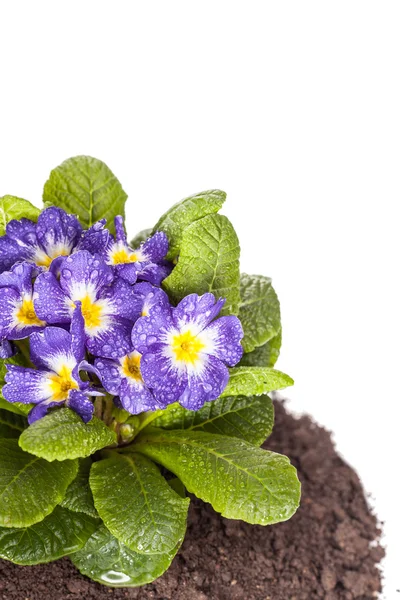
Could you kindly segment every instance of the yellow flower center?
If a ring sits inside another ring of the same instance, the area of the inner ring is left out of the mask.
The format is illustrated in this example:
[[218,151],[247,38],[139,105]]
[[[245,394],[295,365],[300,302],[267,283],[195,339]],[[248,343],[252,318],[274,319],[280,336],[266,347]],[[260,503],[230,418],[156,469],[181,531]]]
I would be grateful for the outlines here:
[[35,264],[40,267],[41,266],[47,268],[49,268],[51,264],[54,259],[60,256],[68,256],[70,253],[69,249],[65,248],[59,248],[54,251],[51,256],[45,253],[44,251],[38,250],[34,259]]
[[101,326],[101,319],[103,310],[102,306],[92,301],[89,295],[86,295],[81,301],[82,313],[85,323],[85,328],[93,328]]
[[43,326],[46,324],[38,318],[35,312],[33,303],[33,299],[24,299],[16,314],[16,319],[22,324],[27,326],[32,325]]
[[175,354],[176,359],[183,362],[193,364],[199,360],[199,353],[204,348],[204,344],[194,335],[189,331],[185,332],[185,333],[174,336],[172,342],[172,348]]
[[143,381],[140,370],[140,362],[141,358],[140,354],[136,353],[131,354],[126,356],[122,361],[122,369],[125,376],[129,378],[133,379],[137,381]]
[[127,264],[133,262],[138,262],[139,258],[136,253],[129,253],[125,247],[119,247],[111,253],[111,264]]
[[72,369],[64,365],[61,369],[59,374],[54,374],[49,377],[50,381],[50,387],[52,395],[51,401],[60,402],[64,401],[68,398],[68,394],[71,389],[78,389],[78,385],[72,376]]

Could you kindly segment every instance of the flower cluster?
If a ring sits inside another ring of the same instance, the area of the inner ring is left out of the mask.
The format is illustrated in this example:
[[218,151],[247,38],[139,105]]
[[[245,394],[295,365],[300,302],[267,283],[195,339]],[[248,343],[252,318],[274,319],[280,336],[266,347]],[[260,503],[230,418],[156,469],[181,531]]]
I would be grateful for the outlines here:
[[165,260],[168,250],[168,240],[164,232],[157,232],[134,250],[128,245],[122,217],[115,218],[115,237],[109,232],[103,219],[84,232],[77,218],[56,207],[49,207],[41,213],[36,223],[26,219],[9,221],[5,236],[0,238],[0,357],[11,356],[18,341],[29,337],[32,368],[8,364],[3,396],[10,402],[35,403],[29,415],[30,423],[45,415],[49,408],[65,404],[79,414],[85,422],[91,420],[94,408],[90,397],[107,393],[114,395],[116,404],[132,414],[165,407],[178,400],[187,409],[197,410],[207,401],[215,400],[224,389],[229,377],[228,366],[234,366],[241,359],[243,330],[239,320],[233,316],[217,317],[225,301],[210,294],[190,294],[174,308],[160,286],[163,279],[171,272],[172,264]]

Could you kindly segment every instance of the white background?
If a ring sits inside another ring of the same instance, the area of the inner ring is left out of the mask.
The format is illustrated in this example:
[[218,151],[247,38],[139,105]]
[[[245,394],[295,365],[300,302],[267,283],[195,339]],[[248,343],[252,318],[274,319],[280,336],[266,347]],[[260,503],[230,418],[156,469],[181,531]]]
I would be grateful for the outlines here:
[[387,580],[384,597],[395,600],[400,587],[398,499],[399,421],[399,225],[400,103],[400,7],[398,2],[232,2],[67,1],[3,2],[0,12],[0,195],[10,193],[40,203],[42,187],[51,169],[69,156],[85,153],[101,158],[113,169],[129,195],[128,213],[130,233],[151,225],[176,200],[214,186],[229,192],[225,210],[237,229],[241,241],[243,271],[271,275],[281,300],[284,328],[284,346],[278,366],[296,379],[296,386],[288,392],[295,412],[307,411],[334,432],[338,448],[359,473],[374,502],[380,518],[386,521],[388,556],[384,570]]

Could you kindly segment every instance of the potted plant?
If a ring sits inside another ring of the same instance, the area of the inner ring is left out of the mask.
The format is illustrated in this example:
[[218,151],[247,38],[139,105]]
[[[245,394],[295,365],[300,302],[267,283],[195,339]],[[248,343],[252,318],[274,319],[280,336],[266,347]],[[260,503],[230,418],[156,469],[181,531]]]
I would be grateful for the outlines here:
[[168,568],[184,538],[189,501],[186,490],[205,501],[226,517],[266,525],[289,519],[299,506],[300,485],[294,468],[285,456],[259,449],[273,426],[273,407],[267,393],[293,384],[291,378],[273,368],[281,342],[280,305],[269,278],[239,274],[239,243],[231,222],[219,213],[226,194],[215,189],[183,200],[162,216],[152,231],[142,232],[128,245],[123,219],[126,195],[113,173],[99,160],[81,156],[69,159],[53,171],[44,188],[44,210],[39,210],[27,201],[7,195],[0,199],[0,328],[2,392],[1,398],[0,483],[0,557],[24,565],[48,562],[68,554],[80,572],[108,586],[138,586],[156,579]]

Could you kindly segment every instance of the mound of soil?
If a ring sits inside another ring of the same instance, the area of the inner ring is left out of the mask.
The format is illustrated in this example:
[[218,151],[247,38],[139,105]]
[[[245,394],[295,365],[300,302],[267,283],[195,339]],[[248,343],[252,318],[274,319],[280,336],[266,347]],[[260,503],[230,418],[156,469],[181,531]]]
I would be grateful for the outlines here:
[[110,589],[92,582],[79,574],[67,558],[45,565],[22,567],[0,560],[0,598],[7,600],[107,600],[135,599],[140,600],[335,600],[372,599],[381,588],[381,577],[377,565],[385,553],[379,544],[380,530],[375,517],[368,508],[358,476],[336,453],[329,432],[313,423],[307,415],[297,419],[287,413],[282,403],[277,402],[275,431],[266,443],[266,447],[289,456],[298,470],[303,487],[301,507],[290,521],[270,527],[252,526],[241,522],[224,519],[209,506],[197,500],[192,501],[186,540],[168,572],[155,582],[141,588]]

